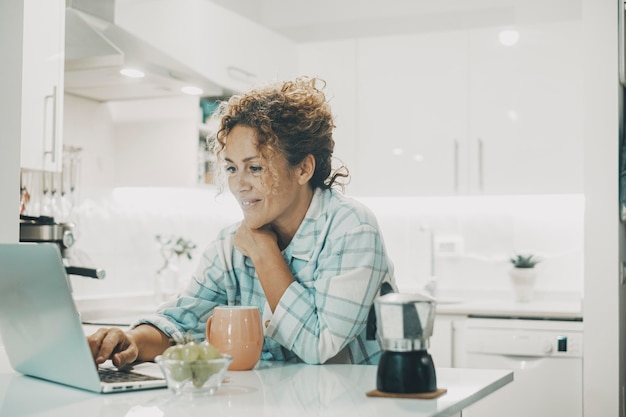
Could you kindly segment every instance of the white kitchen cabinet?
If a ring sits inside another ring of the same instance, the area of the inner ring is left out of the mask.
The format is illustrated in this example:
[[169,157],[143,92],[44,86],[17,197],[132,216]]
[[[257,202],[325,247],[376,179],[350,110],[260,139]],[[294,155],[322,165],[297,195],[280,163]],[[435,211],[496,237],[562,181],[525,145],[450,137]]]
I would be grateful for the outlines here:
[[465,179],[466,166],[467,88],[467,35],[463,32],[451,32],[358,39],[357,53],[358,129],[357,133],[359,170],[358,184],[360,193],[366,195],[447,195],[459,192]]
[[289,78],[295,74],[297,63],[295,43],[256,23],[206,0],[156,0],[148,2],[126,0],[118,2],[116,10],[115,21],[121,27],[206,76],[221,86],[233,92],[241,92],[262,81]]
[[519,25],[520,39],[514,46],[505,46],[499,42],[499,27],[448,32],[366,38],[358,39],[356,56],[357,112],[356,133],[358,172],[353,181],[361,195],[385,196],[396,195],[522,194],[537,193],[582,193],[582,64],[579,51],[581,29],[579,20]]
[[[461,170],[467,170],[464,156],[466,115],[465,107],[466,81],[466,66],[457,64],[467,60],[465,47],[467,35],[460,33],[385,37],[318,42],[299,45],[299,73],[321,77],[328,83],[326,91],[336,119],[335,155],[347,164],[351,174],[351,181],[347,191],[361,195],[391,195],[454,194],[460,186]],[[446,72],[441,70],[443,60],[448,64]],[[460,99],[451,101],[446,98],[454,94]]]
[[23,39],[22,48],[23,53],[22,70],[22,107],[21,167],[36,170],[54,171],[59,172],[62,167],[63,89],[64,71],[65,13],[65,0],[26,0],[22,3],[24,8],[23,21],[23,36],[12,40]]
[[580,20],[522,25],[517,27],[520,37],[515,45],[506,47],[499,40],[500,27],[470,30],[469,55],[469,135],[468,140],[471,164],[469,191],[473,193],[500,194],[518,193],[571,193],[582,192],[583,137],[582,96],[582,58],[581,54],[582,30]]
[[430,340],[430,346],[428,350],[432,357],[435,368],[445,368],[454,367],[455,350],[457,342],[457,336],[456,329],[466,320],[467,316],[450,315],[438,314],[435,319],[433,334]]
[[[349,170],[353,180],[361,176],[358,172],[357,149],[357,90],[356,69],[356,39],[305,43],[298,46],[299,74],[321,78],[326,84],[324,91],[331,108],[335,121],[336,128],[334,132],[335,147],[334,154]],[[355,186],[352,181],[345,191],[352,192]]]

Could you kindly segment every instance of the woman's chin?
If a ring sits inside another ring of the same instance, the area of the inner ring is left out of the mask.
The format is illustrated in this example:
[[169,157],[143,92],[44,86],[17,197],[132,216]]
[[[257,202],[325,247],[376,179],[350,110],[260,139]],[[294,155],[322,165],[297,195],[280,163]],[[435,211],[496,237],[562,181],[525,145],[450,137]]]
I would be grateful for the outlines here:
[[244,221],[247,227],[250,229],[254,230],[262,228],[266,223],[258,219],[246,217],[244,215]]

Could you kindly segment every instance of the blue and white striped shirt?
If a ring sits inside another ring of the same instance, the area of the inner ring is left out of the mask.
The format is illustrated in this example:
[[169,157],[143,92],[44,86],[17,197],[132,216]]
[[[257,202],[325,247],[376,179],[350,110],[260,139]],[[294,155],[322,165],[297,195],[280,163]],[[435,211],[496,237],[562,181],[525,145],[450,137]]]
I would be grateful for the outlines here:
[[381,350],[377,340],[366,340],[365,330],[369,311],[382,283],[388,281],[395,288],[392,263],[388,257],[377,221],[373,213],[359,202],[346,197],[337,191],[317,189],[305,217],[289,245],[282,253],[295,279],[282,296],[273,314],[270,310],[252,261],[235,249],[232,243],[238,224],[223,229],[216,240],[205,249],[196,272],[184,291],[178,298],[161,306],[157,315],[143,319],[142,323],[151,323],[175,340],[180,341],[188,330],[194,339],[203,339],[207,320],[216,305],[245,305],[258,306],[266,324],[262,360],[294,360],[314,364],[323,363],[333,358],[339,362],[377,364]]

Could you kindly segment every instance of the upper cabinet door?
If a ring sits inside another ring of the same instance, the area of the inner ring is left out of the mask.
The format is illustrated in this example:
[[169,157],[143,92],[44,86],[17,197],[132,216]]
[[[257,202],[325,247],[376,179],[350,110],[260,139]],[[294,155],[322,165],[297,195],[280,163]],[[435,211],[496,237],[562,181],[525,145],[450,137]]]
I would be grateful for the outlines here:
[[23,93],[21,106],[22,112],[21,167],[30,169],[60,172],[62,166],[62,144],[63,96],[65,21],[65,0],[24,0],[22,89]]
[[500,28],[474,30],[470,31],[469,96],[469,128],[471,192],[478,194],[567,193],[583,191],[582,150],[583,146],[582,97],[581,23],[575,22],[555,22],[518,26],[519,39],[514,45],[506,46],[499,40]]
[[296,47],[295,43],[256,23],[209,1],[203,0],[153,0],[149,2],[118,2],[115,19],[121,27],[199,72],[222,87],[235,92],[241,92],[260,82],[294,76],[297,65]]
[[448,195],[460,193],[467,189],[467,110],[468,98],[467,61],[467,34],[463,32],[426,34],[359,39],[357,53],[357,98],[358,120],[357,133],[358,155],[358,178],[354,179],[360,195],[390,196],[395,195]]
[[453,32],[359,39],[357,45],[357,128],[356,133],[358,173],[353,182],[361,195],[426,195],[578,193],[583,191],[583,157],[581,29],[580,21],[572,21],[519,25],[519,38],[515,44],[506,47],[500,39],[500,27]]
[[334,156],[337,160],[337,164],[343,164],[349,169],[352,179],[346,191],[352,194],[356,191],[356,185],[353,180],[359,177],[358,169],[357,134],[358,117],[357,112],[357,96],[356,39],[304,43],[298,46],[299,66],[299,72],[304,75],[320,78],[326,83],[324,90],[326,97],[330,104],[336,126],[333,136],[335,141]]

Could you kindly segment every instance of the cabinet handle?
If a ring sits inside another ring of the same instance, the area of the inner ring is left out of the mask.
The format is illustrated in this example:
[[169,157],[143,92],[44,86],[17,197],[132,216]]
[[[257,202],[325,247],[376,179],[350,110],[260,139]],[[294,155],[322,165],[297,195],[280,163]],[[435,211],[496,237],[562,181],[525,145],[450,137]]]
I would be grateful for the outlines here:
[[[56,142],[57,106],[56,104],[57,100],[57,86],[54,86],[52,95],[45,96],[45,100],[46,104],[51,98],[52,102],[52,133],[51,150],[44,150],[44,156],[50,154],[52,163],[56,163]],[[47,108],[47,103],[44,107],[44,144],[45,142],[45,134],[47,126],[48,120],[46,108]]]
[[456,139],[454,139],[454,189],[457,194],[459,191],[459,141]]
[[484,144],[482,139],[478,137],[478,173],[479,187],[480,191],[483,191],[484,181],[484,168],[483,164]]

